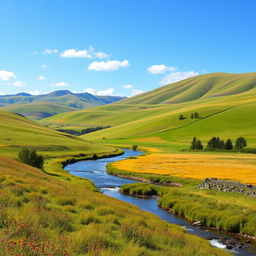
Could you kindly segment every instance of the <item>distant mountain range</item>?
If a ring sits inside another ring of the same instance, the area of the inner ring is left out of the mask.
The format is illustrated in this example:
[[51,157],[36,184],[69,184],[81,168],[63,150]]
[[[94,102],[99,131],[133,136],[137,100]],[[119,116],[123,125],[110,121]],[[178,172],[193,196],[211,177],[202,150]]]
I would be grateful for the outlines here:
[[0,109],[8,111],[17,113],[28,117],[32,119],[40,119],[52,116],[60,113],[79,110],[108,104],[125,99],[127,97],[113,96],[99,96],[93,95],[89,93],[73,93],[67,90],[58,90],[47,94],[37,95],[32,95],[24,92],[13,95],[0,95]]

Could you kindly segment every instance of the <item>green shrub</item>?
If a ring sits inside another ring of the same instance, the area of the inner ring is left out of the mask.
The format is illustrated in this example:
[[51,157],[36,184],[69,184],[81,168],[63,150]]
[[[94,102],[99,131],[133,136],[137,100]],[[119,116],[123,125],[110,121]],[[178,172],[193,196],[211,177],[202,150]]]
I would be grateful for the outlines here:
[[43,169],[44,159],[42,155],[38,155],[35,149],[24,148],[18,153],[18,157],[20,161],[24,163],[40,169]]

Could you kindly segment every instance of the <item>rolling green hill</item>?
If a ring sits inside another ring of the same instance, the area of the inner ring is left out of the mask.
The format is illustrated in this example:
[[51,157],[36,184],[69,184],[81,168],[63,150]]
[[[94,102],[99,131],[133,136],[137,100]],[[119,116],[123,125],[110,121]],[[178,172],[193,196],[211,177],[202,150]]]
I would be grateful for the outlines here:
[[36,149],[40,152],[49,157],[58,156],[64,156],[77,154],[84,153],[89,153],[106,152],[114,150],[102,145],[91,143],[81,138],[72,136],[65,134],[49,129],[22,116],[16,114],[3,111],[0,111],[0,154],[10,156],[15,158],[19,150],[24,147],[32,147]]
[[53,103],[34,102],[36,103],[19,104],[15,104],[6,106],[1,108],[2,110],[6,111],[20,114],[29,118],[33,120],[37,120],[45,118],[61,113],[75,111],[77,110],[77,108],[69,107],[64,105]]
[[44,118],[61,113],[65,112],[72,111],[89,108],[112,103],[121,100],[126,97],[112,96],[97,96],[87,93],[73,93],[67,90],[59,90],[47,94],[41,95],[32,95],[25,93],[21,93],[14,95],[6,95],[0,96],[0,107],[5,110],[21,114],[35,120]]
[[[256,98],[256,73],[238,74],[213,73],[190,78],[176,83],[165,86],[137,96],[126,99],[120,102],[83,111],[60,114],[43,120],[43,123],[55,128],[60,125],[69,128],[77,129],[83,127],[91,127],[103,125],[108,125],[112,127],[82,136],[85,138],[99,140],[103,138],[108,139],[130,139],[156,136],[168,142],[189,143],[193,135],[197,136],[206,141],[212,136],[220,136],[225,138],[229,137],[234,138],[241,135],[248,137],[249,142],[251,146],[256,146],[256,133],[253,129],[256,124],[255,114]],[[190,117],[193,112],[198,112],[201,117],[197,119],[191,119]],[[183,120],[178,120],[181,114],[187,118]]]

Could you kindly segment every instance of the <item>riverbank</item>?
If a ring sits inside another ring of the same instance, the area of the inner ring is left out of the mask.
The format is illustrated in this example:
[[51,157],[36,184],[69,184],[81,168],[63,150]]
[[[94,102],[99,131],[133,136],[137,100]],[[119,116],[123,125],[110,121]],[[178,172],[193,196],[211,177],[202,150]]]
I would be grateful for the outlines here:
[[[136,183],[138,184],[130,184],[122,186],[120,190],[122,193],[134,196],[159,196],[158,205],[169,212],[188,219],[192,223],[198,223],[202,226],[220,231],[238,235],[255,241],[256,240],[255,231],[255,212],[253,208],[249,210],[234,203],[230,202],[227,205],[227,202],[223,200],[223,194],[218,197],[218,192],[211,193],[207,191],[203,193],[198,192],[195,187],[193,190],[186,188],[170,188],[146,184]],[[230,195],[226,195],[226,199],[236,198],[234,194]]]
[[5,157],[0,157],[0,181],[1,185],[0,200],[4,207],[0,209],[1,223],[0,236],[1,256],[12,255],[44,255],[69,256],[73,255],[122,256],[130,255],[135,256],[143,255],[148,256],[170,255],[199,256],[206,256],[210,255],[221,256],[230,255],[226,252],[211,247],[208,242],[195,236],[184,233],[183,229],[160,220],[156,216],[142,211],[137,207],[106,196],[96,190],[94,184],[89,180],[74,176],[65,171],[61,167],[66,158],[58,159],[47,159],[47,173]]

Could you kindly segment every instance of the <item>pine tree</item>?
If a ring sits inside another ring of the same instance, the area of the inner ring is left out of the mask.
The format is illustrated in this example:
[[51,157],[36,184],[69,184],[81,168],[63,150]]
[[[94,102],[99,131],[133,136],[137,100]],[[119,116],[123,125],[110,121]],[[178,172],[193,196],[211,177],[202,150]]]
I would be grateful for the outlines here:
[[233,144],[230,138],[228,138],[225,144],[225,149],[228,150],[232,150],[233,148]]
[[193,150],[197,149],[196,148],[196,145],[197,139],[198,138],[194,137],[191,143],[190,149]]
[[201,140],[197,140],[195,146],[196,149],[198,150],[202,150],[203,148],[203,144],[202,146]]

